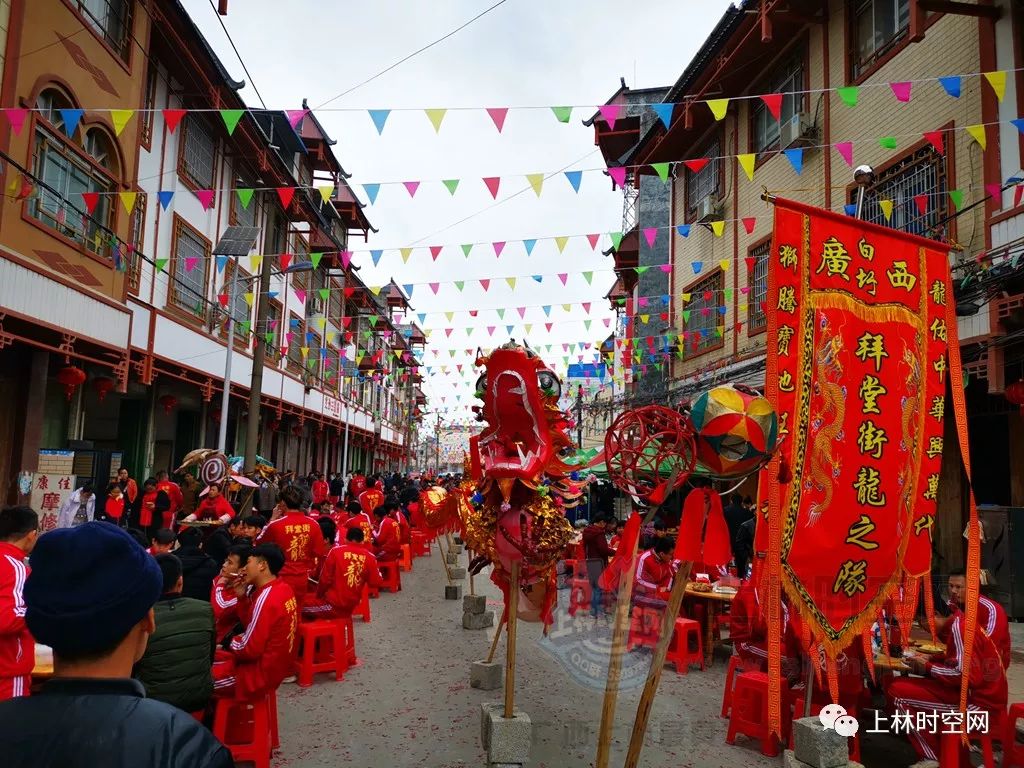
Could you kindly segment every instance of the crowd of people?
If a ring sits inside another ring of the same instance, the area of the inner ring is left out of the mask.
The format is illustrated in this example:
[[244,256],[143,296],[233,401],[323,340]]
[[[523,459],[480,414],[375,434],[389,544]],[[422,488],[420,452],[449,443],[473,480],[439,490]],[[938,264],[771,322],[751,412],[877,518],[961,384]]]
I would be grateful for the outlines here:
[[[411,536],[410,514],[417,519],[421,482],[401,475],[325,479],[317,472],[296,483],[286,477],[269,480],[277,496],[270,509],[262,509],[259,491],[244,515],[216,482],[201,490],[190,475],[177,484],[163,472],[144,482],[141,490],[125,470],[106,489],[101,515],[96,513],[97,494],[90,485],[76,489],[61,510],[59,528],[41,534],[37,512],[26,506],[0,509],[0,737],[6,742],[5,766],[64,765],[231,766],[231,756],[206,727],[219,697],[252,700],[270,693],[295,673],[299,621],[350,617],[367,591],[381,587],[380,563],[397,560]],[[37,643],[53,649],[52,679],[33,685]]]

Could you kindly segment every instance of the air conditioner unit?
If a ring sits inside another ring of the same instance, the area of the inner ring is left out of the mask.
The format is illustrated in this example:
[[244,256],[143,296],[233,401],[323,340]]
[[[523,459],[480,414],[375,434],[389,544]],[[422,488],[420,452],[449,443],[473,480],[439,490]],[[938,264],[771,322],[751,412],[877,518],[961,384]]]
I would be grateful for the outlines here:
[[780,128],[780,144],[782,149],[811,146],[815,137],[816,129],[806,113],[796,113],[790,119],[781,123]]
[[722,216],[722,203],[710,195],[700,201],[697,207],[698,221],[700,223],[721,220]]

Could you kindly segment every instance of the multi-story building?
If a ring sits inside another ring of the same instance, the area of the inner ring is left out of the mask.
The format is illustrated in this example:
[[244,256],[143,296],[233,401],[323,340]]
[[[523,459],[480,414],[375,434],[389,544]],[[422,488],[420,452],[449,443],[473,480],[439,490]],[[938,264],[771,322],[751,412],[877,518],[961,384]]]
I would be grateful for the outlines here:
[[[1008,1],[930,4],[924,0],[872,0],[787,3],[784,9],[767,0],[746,0],[730,8],[662,101],[674,105],[669,126],[657,119],[633,144],[629,162],[657,182],[657,163],[672,163],[670,202],[671,326],[650,343],[637,343],[645,351],[669,345],[672,400],[679,401],[719,380],[763,384],[767,258],[773,224],[771,208],[761,199],[764,191],[840,212],[857,200],[852,167],[867,164],[875,171],[862,214],[867,220],[949,243],[958,284],[969,275],[982,286],[981,268],[1012,262],[1022,247],[1024,212],[1012,178],[1021,176],[1022,135],[1009,120],[1021,116],[1024,92],[1021,74],[1023,30],[1021,4]],[[1004,273],[1000,284],[980,291],[982,300],[963,308],[959,332],[967,371],[976,380],[968,390],[971,432],[985,431],[986,441],[972,441],[975,492],[981,502],[1024,504],[1024,481],[1009,470],[1024,457],[1024,438],[1002,396],[1007,377],[1021,379],[1023,356],[1005,341],[1020,310],[1022,286]],[[951,562],[959,559],[963,503],[955,436],[947,438],[943,534],[940,549]],[[1007,72],[1003,99],[980,73]],[[753,157],[751,181],[738,160],[739,156]],[[986,148],[966,127],[981,125]],[[660,226],[661,218],[648,224],[641,217],[637,228]]]
[[[5,195],[0,215],[0,499],[14,498],[16,476],[37,470],[39,450],[95,451],[104,460],[77,463],[76,475],[103,481],[108,462],[125,464],[138,479],[159,469],[172,469],[192,448],[217,445],[228,348],[228,316],[234,319],[226,450],[241,455],[250,423],[256,424],[256,450],[283,469],[330,471],[391,468],[403,460],[416,427],[409,403],[417,370],[414,338],[404,339],[399,361],[375,354],[396,330],[390,312],[365,284],[347,256],[352,236],[372,229],[331,147],[335,143],[312,113],[249,109],[241,96],[245,83],[232,77],[176,0],[15,0],[0,4],[0,18],[10,10],[1,95],[8,119],[0,122]],[[255,361],[263,360],[261,408],[254,419],[248,414]],[[243,246],[221,242],[229,225],[250,228]]]

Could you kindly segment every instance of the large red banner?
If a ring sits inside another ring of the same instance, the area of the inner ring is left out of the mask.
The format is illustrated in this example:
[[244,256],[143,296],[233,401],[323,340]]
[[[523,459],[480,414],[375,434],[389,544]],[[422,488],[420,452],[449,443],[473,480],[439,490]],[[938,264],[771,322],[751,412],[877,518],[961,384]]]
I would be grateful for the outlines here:
[[775,227],[768,273],[768,368],[765,393],[778,410],[782,442],[778,453],[793,477],[769,500],[768,519],[781,528],[780,557],[782,584],[791,602],[808,623],[814,637],[833,658],[875,620],[877,612],[905,574],[920,575],[929,570],[942,451],[947,369],[947,339],[955,337],[955,328],[948,328],[950,289],[947,251],[941,244],[782,199],[775,202]]

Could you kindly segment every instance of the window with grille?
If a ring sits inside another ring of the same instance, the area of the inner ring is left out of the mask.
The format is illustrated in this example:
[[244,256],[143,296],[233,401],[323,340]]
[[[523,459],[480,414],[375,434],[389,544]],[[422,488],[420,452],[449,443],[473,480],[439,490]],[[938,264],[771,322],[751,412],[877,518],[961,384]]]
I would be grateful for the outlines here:
[[327,308],[327,304],[321,296],[320,290],[328,287],[328,278],[325,270],[319,269],[314,269],[309,275],[309,292],[310,296],[307,300],[307,316],[325,314]]
[[144,235],[147,204],[147,196],[141,193],[136,199],[135,205],[130,218],[130,241],[132,249],[128,256],[128,264],[127,277],[130,292],[137,293],[139,289],[141,265],[141,254],[145,253]]
[[[231,213],[234,224],[239,226],[258,227],[258,216],[260,196],[260,192],[253,192],[247,207],[243,205],[237,194],[231,194]],[[238,189],[252,189],[252,184],[246,179],[237,179],[236,184]]]
[[325,385],[331,390],[337,392],[340,386],[339,375],[339,357],[340,353],[338,349],[329,345],[327,355],[323,362],[323,377]]
[[199,189],[212,189],[214,185],[216,154],[216,140],[208,124],[201,117],[189,113],[184,121],[179,162],[179,171],[186,180]]
[[266,358],[276,365],[280,360],[280,340],[282,336],[281,324],[283,306],[278,301],[271,301],[268,308],[267,319],[267,324],[265,328],[259,329],[262,334],[272,333],[269,343],[265,334],[260,340],[266,344]]
[[[930,145],[911,154],[884,170],[877,173],[875,184],[866,190],[863,214],[864,220],[910,233],[934,239],[941,239],[945,233],[939,223],[945,215],[946,207],[945,203],[948,190],[945,158]],[[893,202],[892,217],[887,221],[880,204],[881,199]],[[927,203],[925,214],[921,214],[914,197],[925,194]],[[855,205],[859,190],[853,189],[850,194],[850,202]]]
[[152,135],[155,111],[157,83],[158,66],[155,62],[151,61],[148,67],[144,106],[144,110],[139,117],[141,124],[141,140],[144,147],[150,148],[152,140]]
[[771,242],[767,241],[749,250],[749,257],[754,259],[753,267],[748,271],[748,281],[749,289],[747,297],[748,303],[748,331],[762,331],[766,326],[766,317],[764,306],[767,296],[767,279],[770,254]]
[[910,22],[910,0],[860,0],[852,5],[852,27],[854,38],[851,53],[852,59],[851,74],[853,79],[858,78],[875,63],[895,47],[908,33]]
[[[249,334],[245,333],[238,325],[250,319],[250,307],[245,298],[245,293],[253,289],[253,283],[250,279],[250,275],[238,266],[236,260],[229,260],[224,271],[224,283],[221,289],[225,295],[229,296],[229,308],[225,309],[225,321],[229,309],[236,325],[235,330],[236,342],[244,346],[248,341]],[[222,337],[227,338],[227,322],[222,324]],[[237,271],[237,282],[235,282],[235,275]]]
[[202,237],[182,220],[178,218],[175,223],[175,242],[173,258],[173,279],[170,284],[170,300],[172,305],[201,317],[205,314],[207,280],[211,249],[210,243]]
[[718,195],[720,188],[720,146],[717,138],[707,146],[705,150],[696,159],[705,158],[710,161],[697,172],[686,169],[686,200],[689,217],[695,216],[704,200]]
[[[82,145],[77,145],[93,162],[82,156],[67,137],[60,110],[72,107],[71,101],[55,89],[44,89],[35,103],[40,119],[35,133],[34,174],[41,182],[38,193],[27,201],[29,215],[96,254],[109,255],[109,229],[112,223],[113,177],[117,172],[109,140],[99,128],[88,129],[84,134]],[[98,193],[98,200],[91,214],[86,210],[81,194]]]
[[130,33],[131,23],[131,0],[77,0],[77,6],[91,28],[114,49],[123,60],[128,61],[131,41]]
[[305,343],[308,348],[308,354],[304,364],[304,371],[315,378],[319,379],[321,371],[322,354],[321,350],[323,345],[321,337],[315,333],[311,333]]
[[337,282],[332,280],[329,285],[330,291],[328,305],[328,318],[332,322],[339,328],[343,328],[343,290]]
[[786,148],[781,146],[780,125],[791,121],[794,117],[804,111],[805,95],[799,92],[804,90],[805,85],[803,59],[803,51],[801,50],[775,70],[762,86],[757,89],[757,93],[774,94],[783,94],[779,120],[777,121],[761,99],[752,102],[751,133],[753,145],[753,151],[759,154]]
[[301,351],[301,347],[305,345],[305,330],[300,318],[291,312],[287,332],[291,334],[291,339],[288,343],[287,350],[287,370],[297,373],[301,372],[303,367],[303,361]]
[[[687,336],[687,349],[697,353],[720,346],[723,342],[716,330],[724,328],[724,319],[719,310],[724,284],[723,272],[719,271],[689,288],[687,292],[691,294],[690,300],[683,308],[690,313],[685,325]],[[696,344],[690,340],[697,338]]]

